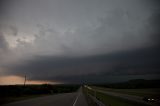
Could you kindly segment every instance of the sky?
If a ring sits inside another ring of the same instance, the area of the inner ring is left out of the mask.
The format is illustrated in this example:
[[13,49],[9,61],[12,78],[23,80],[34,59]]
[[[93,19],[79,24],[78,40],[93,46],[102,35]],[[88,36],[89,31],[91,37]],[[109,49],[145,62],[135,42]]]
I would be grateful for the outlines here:
[[24,77],[26,74],[28,82],[39,83],[99,83],[125,81],[131,79],[143,78],[146,79],[157,79],[160,75],[160,19],[160,4],[159,0],[1,0],[0,3],[0,84],[22,84]]

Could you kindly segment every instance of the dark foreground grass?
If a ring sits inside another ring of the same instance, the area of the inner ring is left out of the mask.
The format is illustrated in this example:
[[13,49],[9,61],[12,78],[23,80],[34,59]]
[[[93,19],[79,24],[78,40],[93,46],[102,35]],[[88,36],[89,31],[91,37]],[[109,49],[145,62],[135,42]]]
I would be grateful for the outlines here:
[[[96,98],[99,100],[107,106],[147,106],[149,105],[145,105],[140,103],[134,102],[124,99],[116,97],[101,93],[102,92],[96,92]],[[91,96],[95,96],[95,94],[93,90],[89,90],[85,89],[85,93],[88,94],[86,93],[93,95]]]
[[52,85],[45,84],[41,85],[25,85],[27,86],[19,85],[14,85],[0,86],[0,105],[3,104],[12,102],[16,101],[23,100],[31,98],[39,97],[49,95],[60,93],[64,93],[75,92],[79,87],[79,85]]
[[149,97],[156,98],[160,97],[160,88],[150,88],[136,89],[113,89],[109,88],[99,87],[93,86],[92,88],[98,89],[99,90],[108,91],[120,93],[131,95],[139,96],[144,97]]
[[97,95],[97,99],[98,99],[104,103],[105,104],[111,106],[148,106],[150,105],[146,105],[134,102],[120,98],[108,95],[98,92],[97,93],[96,97]]

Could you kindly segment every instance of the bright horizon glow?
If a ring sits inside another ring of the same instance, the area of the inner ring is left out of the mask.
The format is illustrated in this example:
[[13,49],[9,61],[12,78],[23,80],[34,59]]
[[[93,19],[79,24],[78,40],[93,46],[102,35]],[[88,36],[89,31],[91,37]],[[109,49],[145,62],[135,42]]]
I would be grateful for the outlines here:
[[[24,84],[24,78],[20,76],[11,75],[9,76],[1,76],[0,79],[0,85],[13,85]],[[26,85],[31,84],[62,84],[59,82],[48,81],[38,80],[27,80],[26,83]]]

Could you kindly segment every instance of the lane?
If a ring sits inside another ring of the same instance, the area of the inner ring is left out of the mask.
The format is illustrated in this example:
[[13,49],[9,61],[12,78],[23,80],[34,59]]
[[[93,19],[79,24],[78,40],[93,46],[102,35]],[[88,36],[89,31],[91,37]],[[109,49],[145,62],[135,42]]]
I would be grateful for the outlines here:
[[74,106],[88,106],[87,102],[84,95],[82,91],[82,87],[80,87],[80,88],[77,95],[76,99],[73,105]]
[[42,97],[26,100],[20,101],[12,103],[10,103],[2,106],[71,106],[73,105],[73,101],[74,101],[77,94],[78,93],[63,93],[65,94],[60,94],[49,96]]
[[80,86],[80,88],[77,92],[71,93],[66,93],[54,95],[42,97],[34,98],[26,100],[20,101],[15,102],[3,105],[1,106],[88,106],[84,96],[82,92],[82,88]]

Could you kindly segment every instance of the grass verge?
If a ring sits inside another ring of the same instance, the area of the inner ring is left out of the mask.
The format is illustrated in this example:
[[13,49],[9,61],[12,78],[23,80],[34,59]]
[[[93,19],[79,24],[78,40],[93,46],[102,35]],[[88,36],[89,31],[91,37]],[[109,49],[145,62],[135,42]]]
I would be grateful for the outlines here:
[[[145,105],[140,103],[134,102],[124,99],[117,97],[112,96],[105,94],[104,94],[100,92],[96,92],[96,98],[106,105],[107,106],[147,106],[149,105]],[[85,88],[85,92],[87,95],[87,93],[92,95],[93,97],[95,94],[93,90],[89,90]]]
[[147,105],[146,105],[134,102],[120,98],[108,95],[98,92],[97,91],[97,95],[96,95],[98,100],[102,101],[105,105],[114,106],[149,106]]
[[160,90],[159,88],[151,88],[147,89],[149,88],[145,89],[113,89],[109,88],[97,87],[93,87],[93,88],[105,91],[108,91],[120,93],[131,95],[139,96],[144,97],[154,97],[152,98],[157,97],[159,97],[160,93],[159,94]]

